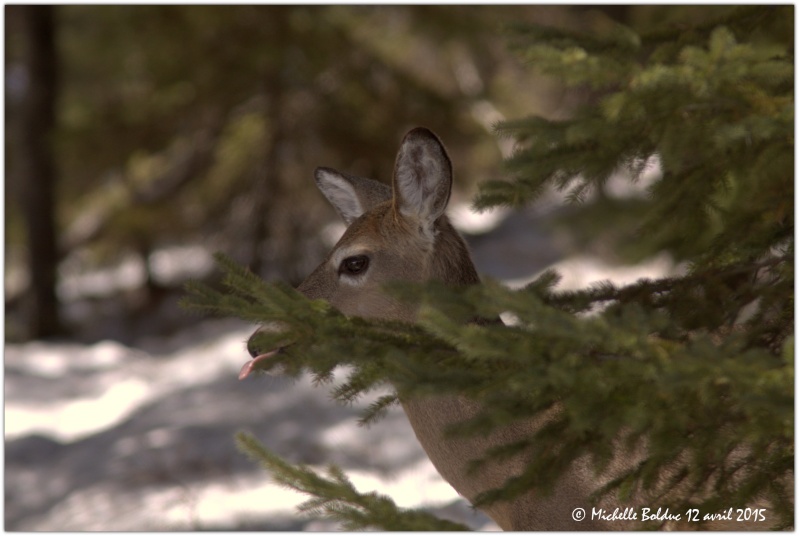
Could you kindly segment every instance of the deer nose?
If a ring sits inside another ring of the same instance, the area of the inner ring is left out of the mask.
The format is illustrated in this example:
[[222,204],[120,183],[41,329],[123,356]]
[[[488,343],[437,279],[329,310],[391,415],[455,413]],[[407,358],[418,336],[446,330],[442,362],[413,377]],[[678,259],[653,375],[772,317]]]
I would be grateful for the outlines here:
[[247,350],[250,355],[254,358],[263,353],[259,347],[254,343],[255,336],[258,332],[257,331],[247,340]]

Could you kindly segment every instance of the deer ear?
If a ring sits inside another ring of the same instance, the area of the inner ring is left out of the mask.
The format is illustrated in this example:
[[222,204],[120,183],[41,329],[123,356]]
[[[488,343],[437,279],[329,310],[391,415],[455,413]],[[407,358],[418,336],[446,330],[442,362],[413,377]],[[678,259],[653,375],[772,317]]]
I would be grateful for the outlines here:
[[315,180],[320,190],[337,211],[348,226],[356,219],[376,205],[387,200],[391,199],[391,189],[384,184],[374,180],[346,175],[330,168],[319,167],[315,171]]
[[444,213],[449,200],[452,182],[452,169],[450,160],[443,145],[435,134],[424,128],[416,128],[407,133],[400,147],[394,169],[393,186],[394,209],[402,215],[418,219],[424,229],[431,230],[434,222]]

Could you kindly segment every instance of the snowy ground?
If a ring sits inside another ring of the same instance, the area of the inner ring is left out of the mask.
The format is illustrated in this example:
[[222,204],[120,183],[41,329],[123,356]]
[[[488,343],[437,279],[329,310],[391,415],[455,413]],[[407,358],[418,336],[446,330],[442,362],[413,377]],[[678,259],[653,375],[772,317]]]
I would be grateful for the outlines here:
[[[231,320],[203,321],[171,337],[147,339],[127,346],[108,340],[89,345],[30,343],[5,346],[5,529],[14,531],[273,530],[336,530],[330,522],[298,516],[294,508],[305,498],[274,485],[266,474],[235,448],[233,435],[242,429],[254,433],[265,445],[285,458],[321,469],[331,462],[343,467],[360,491],[376,490],[389,495],[401,506],[428,508],[440,516],[466,523],[475,529],[492,530],[497,526],[482,514],[474,511],[434,471],[399,408],[368,430],[356,425],[360,407],[342,407],[329,400],[327,388],[316,388],[305,378],[295,382],[284,378],[259,376],[240,382],[235,377],[246,358],[244,343],[253,327]],[[613,268],[592,257],[571,257],[564,260],[548,238],[531,233],[530,222],[505,219],[506,239],[473,237],[470,242],[479,271],[518,286],[552,263],[565,275],[561,286],[575,288],[601,279],[630,283],[640,277],[656,277],[674,270],[668,259],[662,257],[636,268]],[[80,292],[77,280],[69,289]]]
[[314,388],[306,378],[296,382],[283,378],[258,376],[239,383],[235,374],[246,358],[243,343],[252,328],[232,321],[206,322],[168,342],[182,349],[167,353],[146,353],[108,341],[87,346],[34,343],[8,346],[5,357],[6,397],[6,529],[27,531],[256,529],[263,530],[330,530],[336,528],[322,521],[299,518],[293,508],[304,498],[275,485],[234,447],[233,436],[239,430],[249,430],[270,448],[290,460],[321,467],[333,462],[345,468],[359,489],[387,492],[402,506],[428,505],[468,519],[476,528],[487,528],[487,520],[462,505],[453,509],[457,494],[440,479],[416,442],[404,416],[397,410],[368,430],[357,427],[358,407],[343,407],[330,401],[324,388]]

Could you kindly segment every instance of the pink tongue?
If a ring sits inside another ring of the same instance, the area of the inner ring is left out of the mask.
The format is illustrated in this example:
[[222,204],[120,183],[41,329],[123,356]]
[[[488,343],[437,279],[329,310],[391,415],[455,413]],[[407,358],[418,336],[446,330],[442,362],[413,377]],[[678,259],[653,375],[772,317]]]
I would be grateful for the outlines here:
[[272,357],[277,354],[279,350],[273,350],[273,351],[263,354],[257,356],[243,365],[238,376],[238,380],[243,380],[249,376],[256,367],[257,363],[268,359]]

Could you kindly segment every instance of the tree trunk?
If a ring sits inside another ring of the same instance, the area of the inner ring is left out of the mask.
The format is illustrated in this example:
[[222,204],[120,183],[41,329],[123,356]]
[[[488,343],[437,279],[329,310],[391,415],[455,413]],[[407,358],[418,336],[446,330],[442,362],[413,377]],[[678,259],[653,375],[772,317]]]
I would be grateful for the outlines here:
[[30,336],[34,338],[54,336],[61,331],[56,294],[56,274],[58,258],[55,212],[55,192],[56,174],[53,142],[58,79],[55,40],[54,6],[19,6],[22,59],[28,81],[21,103],[18,164],[18,190],[28,238],[28,259],[31,278],[31,309],[28,323]]

